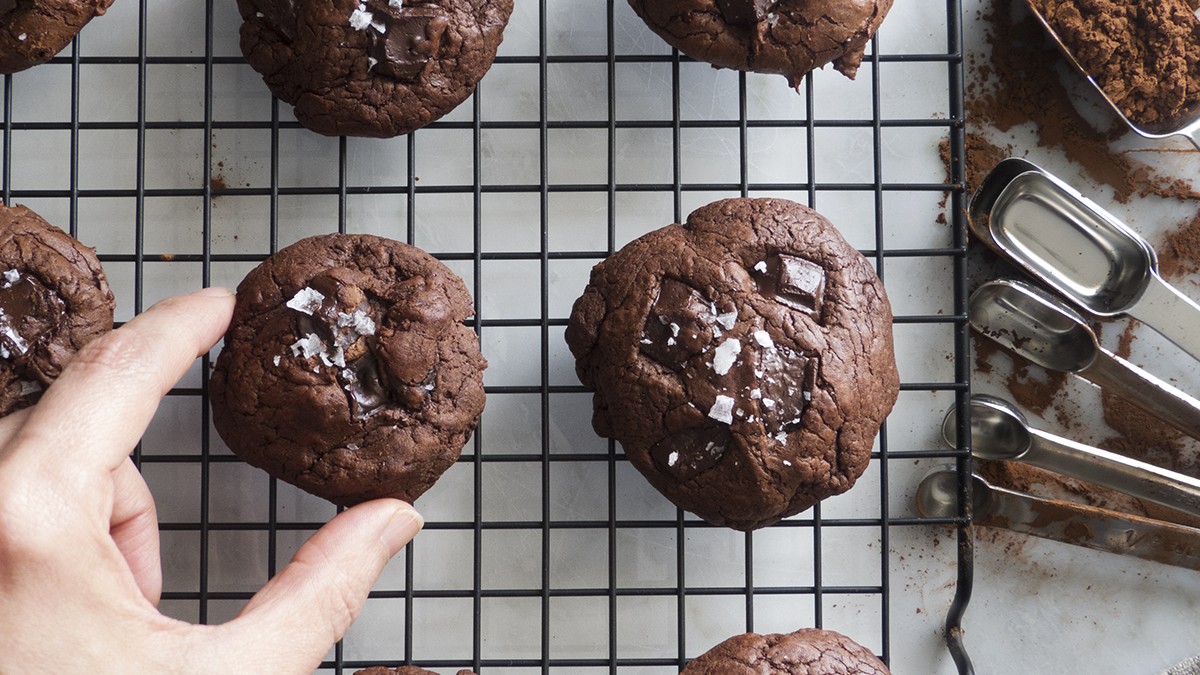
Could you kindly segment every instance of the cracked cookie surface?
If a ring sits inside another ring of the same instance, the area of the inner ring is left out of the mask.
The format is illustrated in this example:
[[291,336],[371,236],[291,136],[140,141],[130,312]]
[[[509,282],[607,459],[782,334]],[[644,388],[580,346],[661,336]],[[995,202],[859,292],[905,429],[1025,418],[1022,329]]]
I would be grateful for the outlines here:
[[0,207],[0,417],[34,404],[45,389],[57,378],[74,354],[90,341],[113,328],[114,298],[96,253],[24,206]]
[[668,500],[714,524],[748,531],[805,510],[822,499],[849,490],[867,466],[873,441],[898,394],[899,380],[894,360],[890,307],[883,286],[869,263],[819,213],[793,202],[775,199],[730,199],[704,206],[690,215],[686,225],[670,225],[631,242],[592,270],[589,285],[574,305],[566,334],[581,382],[595,392],[593,426],[598,434],[619,440],[632,463]]
[[307,238],[279,251],[253,270],[239,285],[234,315],[210,382],[214,426],[228,446],[247,463],[342,506],[380,497],[394,497],[411,502],[421,495],[454,463],[478,422],[484,403],[482,372],[486,367],[476,334],[461,323],[475,313],[464,282],[440,262],[420,249],[379,236],[333,234]]
[[114,0],[0,0],[0,73],[14,73],[47,61],[63,50],[92,18],[104,14]]
[[792,633],[763,635],[748,633],[728,639],[693,661],[682,671],[681,675],[890,675],[889,669],[872,652],[839,633],[817,629],[803,629]]
[[838,71],[853,79],[862,60],[866,45],[884,19],[893,0],[628,0],[631,6],[650,28],[671,45],[693,58],[720,67],[786,76],[791,87],[798,87],[806,74],[831,62]]
[[410,132],[440,118],[468,98],[491,65],[513,7],[513,0],[236,0],[243,20],[240,34],[241,48],[248,63],[260,73],[273,95],[294,106],[296,118],[310,130],[327,135],[390,137]]
[[[438,675],[436,671],[415,667],[415,665],[403,665],[397,668],[384,668],[383,665],[371,665],[373,667],[355,671],[354,675]],[[460,670],[456,675],[475,675],[474,671],[470,670]]]

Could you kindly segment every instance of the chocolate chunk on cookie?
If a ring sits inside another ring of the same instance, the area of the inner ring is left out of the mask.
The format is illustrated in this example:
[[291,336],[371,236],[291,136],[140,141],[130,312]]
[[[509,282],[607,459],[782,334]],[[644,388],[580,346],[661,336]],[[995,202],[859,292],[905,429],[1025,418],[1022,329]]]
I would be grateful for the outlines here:
[[748,633],[733,637],[716,646],[692,662],[682,671],[681,675],[890,675],[889,669],[872,652],[837,632],[817,629],[804,629],[788,634],[773,634],[763,635]]
[[49,60],[65,48],[91,19],[104,13],[114,0],[0,0],[0,73],[14,73]]
[[[355,671],[354,675],[439,675],[432,670],[427,670],[423,668],[419,668],[414,665],[403,665],[399,668],[386,668],[381,665],[371,665],[373,667]],[[470,670],[460,670],[456,675],[475,675],[474,671]]]
[[619,440],[631,461],[655,487],[677,505],[714,524],[745,530],[766,526],[851,488],[866,468],[874,438],[897,397],[899,382],[893,351],[890,304],[874,269],[822,216],[802,205],[778,199],[733,199],[713,203],[692,213],[686,225],[671,225],[633,241],[593,269],[589,285],[574,306],[566,334],[581,382],[595,391],[593,425],[599,434]]
[[327,135],[390,137],[411,132],[441,117],[468,98],[491,65],[513,7],[513,0],[237,0],[243,23],[241,29],[241,49],[248,63],[261,74],[273,95],[294,106],[297,119],[310,130]]
[[114,298],[95,252],[22,205],[11,208],[0,206],[0,416],[34,404],[44,390],[56,379],[73,355],[86,344],[113,327]]
[[238,456],[274,476],[344,506],[383,496],[411,501],[422,495],[457,458],[476,426],[485,403],[481,372],[486,367],[476,334],[461,323],[475,312],[463,280],[423,250],[375,235],[332,235],[310,237],[279,251],[253,270],[239,286],[234,316],[210,381],[214,424],[221,437]]
[[693,58],[720,67],[764,73],[785,74],[791,86],[797,87],[808,73],[832,61],[838,71],[853,79],[864,55],[865,46],[884,19],[892,4],[891,0],[645,0],[628,0],[631,6],[650,28],[671,45]]

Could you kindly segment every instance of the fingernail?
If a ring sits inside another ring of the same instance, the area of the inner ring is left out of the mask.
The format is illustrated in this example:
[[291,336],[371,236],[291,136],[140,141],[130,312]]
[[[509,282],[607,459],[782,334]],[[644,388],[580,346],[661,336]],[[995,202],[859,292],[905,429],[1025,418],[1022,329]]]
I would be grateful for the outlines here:
[[423,518],[413,509],[406,505],[395,512],[381,533],[380,539],[389,552],[389,557],[397,554],[422,528],[424,524]]
[[212,287],[206,287],[192,294],[198,297],[233,297],[234,293],[230,289],[217,286]]

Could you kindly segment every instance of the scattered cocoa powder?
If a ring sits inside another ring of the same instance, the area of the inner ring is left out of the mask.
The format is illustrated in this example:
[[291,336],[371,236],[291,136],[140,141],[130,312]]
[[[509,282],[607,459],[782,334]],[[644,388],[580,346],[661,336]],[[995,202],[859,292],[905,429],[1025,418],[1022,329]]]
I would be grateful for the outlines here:
[[1166,234],[1162,244],[1158,247],[1160,272],[1168,277],[1174,278],[1187,274],[1200,273],[1200,212],[1194,217],[1181,223],[1175,230]]
[[1178,127],[1200,107],[1200,21],[1183,0],[1029,0],[1030,4],[1043,16],[1073,57],[1129,119],[1139,126],[1152,131],[1167,131]]

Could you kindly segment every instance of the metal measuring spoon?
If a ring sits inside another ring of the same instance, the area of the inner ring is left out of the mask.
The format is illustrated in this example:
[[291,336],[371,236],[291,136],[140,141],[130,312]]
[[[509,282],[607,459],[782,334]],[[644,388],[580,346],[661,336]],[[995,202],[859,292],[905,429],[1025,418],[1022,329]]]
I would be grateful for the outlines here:
[[1156,253],[1150,245],[1124,224],[1054,176],[1027,161],[1013,158],[1000,162],[988,175],[970,202],[969,219],[972,232],[990,247],[1091,314],[1103,317],[1128,315],[1145,323],[1200,360],[1200,306],[1163,280],[1159,273]]
[[975,330],[1024,358],[1048,370],[1073,373],[1124,398],[1134,405],[1166,422],[1187,435],[1200,440],[1200,401],[1101,347],[1094,332],[1082,316],[1048,293],[1023,282],[1004,280],[985,283],[972,294],[969,303],[968,319]]
[[1181,136],[1200,149],[1200,108],[1193,109],[1178,119],[1151,128],[1140,126],[1127,117],[1125,113],[1075,57],[1065,44],[1046,18],[1034,5],[1031,0],[1025,0],[1033,15],[1045,29],[1067,60],[1094,88],[1120,119],[1136,133],[1149,139],[1163,139],[1173,136]]
[[[1171,523],[1058,500],[1049,500],[992,485],[977,474],[972,474],[972,519],[975,524],[1005,529],[1098,550],[1131,556],[1200,571],[1200,530]],[[916,504],[918,512],[926,518],[952,518],[957,516],[958,477],[953,464],[933,470],[923,478],[917,489]]]
[[[1190,514],[1200,516],[1200,480],[1098,448],[1089,446],[1030,427],[1022,413],[1012,404],[1002,399],[984,395],[974,395],[970,403],[972,456],[988,460],[1020,462],[1103,486]],[[951,447],[957,447],[955,408],[951,407],[943,421],[942,436]]]

